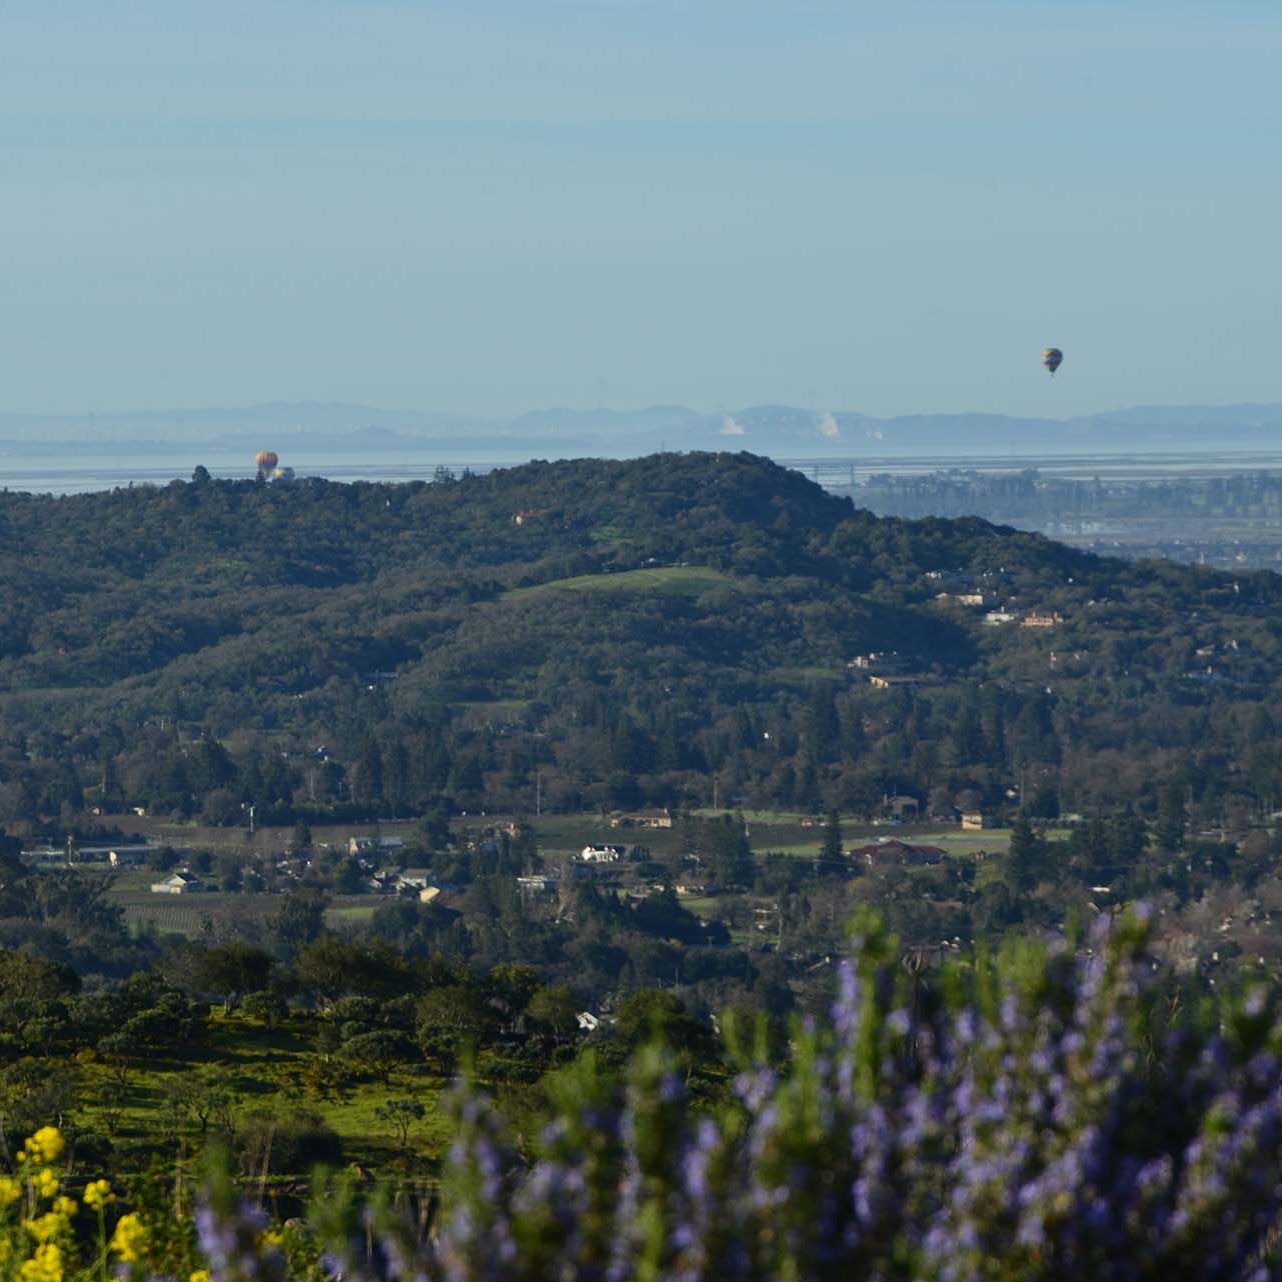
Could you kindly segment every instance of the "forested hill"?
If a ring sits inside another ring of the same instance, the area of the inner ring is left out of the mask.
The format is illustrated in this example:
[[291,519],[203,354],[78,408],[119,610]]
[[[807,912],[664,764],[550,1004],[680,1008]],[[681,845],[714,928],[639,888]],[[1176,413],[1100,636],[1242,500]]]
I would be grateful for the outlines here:
[[[714,774],[746,801],[873,808],[884,791],[1002,798],[1017,773],[1076,805],[1139,798],[1178,776],[1255,802],[1282,795],[1270,743],[1279,690],[1278,577],[1109,561],[976,520],[908,522],[873,518],[791,472],[750,454],[665,454],[628,462],[570,461],[413,484],[256,483],[209,480],[66,497],[0,495],[0,783],[9,788],[0,821],[49,813],[100,778],[154,807],[200,807],[209,783],[172,764],[183,755],[173,728],[295,754],[325,743],[333,758],[328,801],[391,813],[444,805],[527,806],[536,768],[552,805],[672,803],[704,797]],[[254,798],[284,811],[299,801],[299,778],[277,768]],[[880,689],[849,662],[877,651],[896,651]],[[368,761],[408,755],[392,774]]]

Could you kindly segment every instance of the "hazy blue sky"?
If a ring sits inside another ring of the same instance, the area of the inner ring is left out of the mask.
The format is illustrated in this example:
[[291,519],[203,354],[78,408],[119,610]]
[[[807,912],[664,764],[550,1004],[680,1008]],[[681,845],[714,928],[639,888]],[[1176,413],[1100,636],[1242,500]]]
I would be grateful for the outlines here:
[[[936,0],[536,0],[379,3],[375,0],[4,0],[0,23],[0,408],[63,412],[304,399],[497,412],[540,406],[680,402],[707,409],[779,401],[880,414],[964,409],[1065,414],[1137,403],[1281,400],[1282,8],[1273,0]],[[1052,383],[1037,364],[1046,343],[1066,350],[1064,369]]]

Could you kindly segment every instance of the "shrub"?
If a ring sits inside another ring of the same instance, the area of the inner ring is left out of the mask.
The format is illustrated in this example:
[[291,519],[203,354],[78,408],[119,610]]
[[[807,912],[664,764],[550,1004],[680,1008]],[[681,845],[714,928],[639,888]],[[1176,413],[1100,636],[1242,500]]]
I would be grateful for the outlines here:
[[263,1111],[249,1114],[237,1129],[236,1144],[244,1170],[252,1175],[291,1173],[308,1173],[317,1165],[337,1165],[342,1159],[342,1144],[339,1135],[318,1115],[300,1109],[280,1115]]
[[[519,1159],[496,1112],[474,1095],[461,1099],[458,1137],[445,1174],[442,1223],[434,1241],[415,1245],[412,1272],[427,1279],[520,1282],[551,1278],[772,1280],[881,1279],[1002,1282],[1079,1278],[1184,1282],[1282,1277],[1275,1239],[1282,1209],[1282,1031],[1262,990],[1226,1005],[1212,1028],[1162,1026],[1141,922],[1133,920],[1097,934],[1078,956],[1065,945],[1018,944],[994,962],[948,973],[934,993],[911,989],[886,937],[869,933],[844,968],[830,1026],[801,1031],[786,1073],[744,1055],[730,1104],[710,1111],[691,1100],[673,1056],[653,1046],[640,1051],[623,1086],[579,1066],[551,1085],[554,1106],[527,1166]],[[353,1237],[342,1267],[347,1278],[373,1277],[384,1257],[404,1259],[403,1231],[387,1223],[382,1244]]]
[[[1272,995],[1253,988],[1187,1023],[1175,1024],[1144,946],[1144,924],[1135,918],[1096,933],[1083,950],[1020,941],[970,968],[954,967],[928,989],[895,964],[894,942],[870,930],[845,966],[829,1023],[797,1029],[790,1068],[780,1071],[742,1047],[730,1096],[713,1108],[688,1094],[676,1057],[656,1044],[640,1049],[624,1081],[597,1071],[589,1056],[548,1079],[549,1113],[533,1145],[519,1153],[496,1110],[472,1090],[456,1095],[457,1137],[443,1175],[441,1213],[430,1234],[394,1213],[390,1197],[359,1206],[352,1186],[319,1185],[309,1218],[327,1255],[297,1250],[216,1173],[196,1215],[200,1251],[214,1279],[274,1281],[323,1273],[356,1282],[412,1277],[427,1282],[591,1282],[847,1282],[1060,1282],[1266,1282],[1282,1278],[1282,1035]],[[153,1269],[148,1224],[135,1212],[108,1226],[109,1184],[100,1181],[101,1202],[82,1201],[98,1215],[98,1257],[78,1256],[71,1222],[82,1208],[59,1189],[60,1134],[47,1127],[29,1139],[18,1175],[0,1177],[0,1278],[59,1282],[93,1263]],[[282,1167],[338,1157],[323,1123],[302,1113],[282,1123],[257,1122],[254,1171],[267,1168],[266,1136]],[[406,1100],[405,1136],[418,1108]]]

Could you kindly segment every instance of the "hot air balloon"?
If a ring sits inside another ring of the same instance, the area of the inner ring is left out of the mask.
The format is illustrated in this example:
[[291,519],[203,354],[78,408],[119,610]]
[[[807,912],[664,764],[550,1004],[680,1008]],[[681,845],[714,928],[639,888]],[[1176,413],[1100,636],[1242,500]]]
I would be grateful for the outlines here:
[[268,471],[276,467],[278,462],[278,455],[273,451],[260,451],[256,456],[255,461],[258,468],[264,471]]
[[1054,346],[1043,350],[1041,359],[1044,366],[1053,377],[1063,360],[1063,352]]
[[293,480],[295,475],[294,468],[287,466],[282,466],[276,468],[273,474],[273,480],[277,482],[285,482]]

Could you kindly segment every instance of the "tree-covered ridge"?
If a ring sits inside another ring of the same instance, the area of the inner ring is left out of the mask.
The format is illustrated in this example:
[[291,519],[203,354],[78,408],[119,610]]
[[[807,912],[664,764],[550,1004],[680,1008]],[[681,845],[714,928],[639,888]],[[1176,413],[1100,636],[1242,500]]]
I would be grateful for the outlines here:
[[[222,738],[247,731],[272,736],[285,751],[325,743],[342,771],[327,797],[401,814],[447,803],[529,809],[536,772],[552,806],[663,804],[709,796],[714,775],[746,802],[869,810],[887,793],[999,803],[1014,784],[1081,809],[1156,796],[1157,780],[1180,778],[1261,803],[1282,792],[1271,744],[1278,662],[1278,578],[1106,560],[978,521],[875,519],[792,472],[750,455],[671,454],[627,462],[541,463],[427,484],[192,482],[58,498],[0,494],[0,771],[24,789],[0,820],[46,815],[101,778],[104,754],[136,804],[204,806],[205,795],[173,765],[176,726]],[[852,681],[851,658],[876,651],[897,651],[901,670],[924,680],[887,690]],[[372,742],[377,753],[410,752],[399,783],[360,784],[358,758]],[[994,628],[949,596],[965,590],[1004,610],[1012,621]],[[239,799],[286,808],[299,800],[303,781],[287,771],[271,794]],[[1052,619],[1045,630],[1018,626],[1028,613]]]

